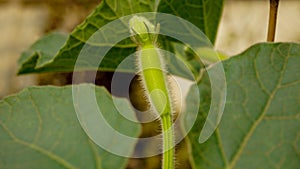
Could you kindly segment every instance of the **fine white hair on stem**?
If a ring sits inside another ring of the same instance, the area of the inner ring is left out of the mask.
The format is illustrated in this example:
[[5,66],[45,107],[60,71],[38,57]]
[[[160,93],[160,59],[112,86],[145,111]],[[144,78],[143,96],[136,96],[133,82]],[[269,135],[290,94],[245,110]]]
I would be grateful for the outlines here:
[[159,28],[159,23],[156,27],[144,17],[137,16],[133,16],[129,22],[130,31],[132,40],[138,45],[136,57],[136,63],[141,84],[142,89],[146,97],[147,103],[150,104],[150,110],[155,113],[160,121],[160,125],[162,130],[162,140],[163,156],[162,169],[174,169],[174,156],[175,152],[174,148],[175,140],[173,120],[173,116],[175,113],[175,109],[172,91],[172,88],[170,84],[170,80],[167,74],[167,70],[165,66],[163,54],[159,48],[158,49],[157,39]]

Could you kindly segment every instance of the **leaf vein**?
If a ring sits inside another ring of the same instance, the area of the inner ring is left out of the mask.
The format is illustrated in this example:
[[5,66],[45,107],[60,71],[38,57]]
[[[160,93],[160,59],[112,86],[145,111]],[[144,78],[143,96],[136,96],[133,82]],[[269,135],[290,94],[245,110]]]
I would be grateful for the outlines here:
[[[246,135],[243,139],[242,142],[239,147],[237,152],[234,154],[233,159],[230,163],[227,169],[233,169],[235,166],[243,151],[251,137],[257,127],[264,118],[269,108],[274,97],[276,93],[280,88],[281,83],[283,79],[289,57],[290,56],[288,53],[283,64],[282,70],[281,70],[279,79],[275,88],[270,95],[264,108],[257,120],[254,121],[254,123]],[[289,50],[290,52],[290,49]]]
[[75,169],[77,168],[65,160],[55,154],[44,149],[43,148],[36,145],[32,143],[29,143],[25,141],[21,140],[14,135],[4,124],[0,122],[0,124],[4,130],[12,139],[14,141],[17,143],[29,148],[44,155],[48,157],[59,164],[60,164],[64,167],[70,169]]
[[34,106],[35,112],[38,119],[38,129],[35,135],[33,143],[37,142],[37,141],[41,134],[42,130],[42,126],[43,120],[42,120],[40,112],[37,105],[32,96],[32,92],[29,92],[29,96],[33,106]]

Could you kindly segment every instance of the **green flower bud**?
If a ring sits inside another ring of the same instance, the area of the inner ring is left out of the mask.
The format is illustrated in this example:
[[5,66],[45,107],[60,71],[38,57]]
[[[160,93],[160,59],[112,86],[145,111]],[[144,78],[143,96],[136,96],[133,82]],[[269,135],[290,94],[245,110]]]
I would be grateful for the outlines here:
[[158,31],[158,27],[156,27],[144,17],[140,16],[134,16],[130,19],[129,24],[130,32],[132,36],[133,37],[131,37],[134,42],[141,45],[144,45],[150,42],[156,42]]

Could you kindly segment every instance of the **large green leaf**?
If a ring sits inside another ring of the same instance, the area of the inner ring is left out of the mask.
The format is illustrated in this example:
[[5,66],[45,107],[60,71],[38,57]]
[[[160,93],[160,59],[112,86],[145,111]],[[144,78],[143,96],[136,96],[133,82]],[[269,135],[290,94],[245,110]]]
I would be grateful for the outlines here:
[[222,12],[223,6],[223,1],[225,0],[188,0],[184,1],[176,0],[161,0],[160,4],[158,7],[158,12],[162,12],[172,14],[183,18],[187,20],[195,25],[202,30],[209,39],[214,44],[217,33],[218,27]]
[[[223,0],[213,1],[197,1],[193,2],[183,1],[163,1],[157,0],[153,1],[135,0],[130,1],[112,0],[103,0],[91,15],[87,17],[83,23],[76,27],[65,42],[66,43],[61,43],[62,38],[57,36],[54,38],[44,38],[37,43],[46,45],[49,44],[61,45],[60,49],[56,47],[45,52],[42,50],[47,47],[37,48],[32,48],[21,56],[19,63],[20,66],[18,74],[49,72],[71,72],[74,70],[74,66],[83,47],[91,36],[100,28],[112,21],[126,15],[142,12],[168,12],[179,16],[189,21],[197,26],[205,32],[212,41],[214,41],[220,17]],[[121,61],[136,50],[136,47],[128,37],[111,49],[106,55],[102,61],[100,66],[100,70],[107,71],[114,71]],[[88,70],[95,69],[94,61],[91,62],[84,60],[77,62],[79,63],[77,68],[81,70]],[[112,36],[117,32],[123,29],[119,27],[112,27],[109,34]],[[127,72],[133,72],[133,70],[120,70]],[[180,8],[187,5],[187,8],[182,9]],[[172,70],[181,69],[177,67]],[[107,45],[104,41],[102,45]]]
[[[218,128],[208,141],[202,144],[198,142],[200,132],[210,106],[210,84],[208,76],[206,74],[198,86],[201,93],[201,104],[197,120],[189,136],[192,148],[192,154],[194,158],[195,168],[214,169],[251,169],[255,168],[264,169],[278,168],[291,169],[299,168],[300,164],[300,70],[300,44],[285,43],[267,44],[256,44],[243,53],[223,62],[226,74],[227,82],[227,98],[225,110],[220,124]],[[189,100],[193,97],[191,92]]]
[[[30,73],[35,72],[65,72],[67,71],[72,72],[77,58],[86,41],[100,28],[106,24],[110,22],[123,16],[135,13],[141,12],[154,11],[155,6],[155,2],[145,2],[141,0],[125,1],[103,0],[95,10],[86,19],[82,24],[78,25],[70,35],[66,42],[61,46],[59,51],[55,48],[52,53],[57,53],[49,57],[47,57],[47,61],[41,62],[36,62],[39,60],[46,60],[42,57],[46,57],[46,56],[42,54],[37,57],[33,51],[31,57],[28,57],[26,54],[26,62],[21,62],[25,59],[21,58],[19,73],[20,74]],[[112,68],[116,68],[117,64],[115,63],[120,63],[123,59],[134,51],[134,46],[130,40],[127,40],[117,47],[112,48],[108,54],[102,66],[103,70],[112,70]],[[45,42],[45,41],[52,40],[51,44],[55,44],[57,39],[46,39],[38,43],[42,43],[46,44],[50,42]],[[91,69],[92,66],[82,64],[82,67],[86,69]],[[111,32],[113,35],[114,31]]]
[[[38,168],[53,168],[57,169],[62,168],[80,168],[84,169],[101,168],[106,169],[117,168],[121,169],[125,167],[127,159],[110,153],[99,147],[94,142],[90,140],[81,127],[76,115],[72,98],[72,86],[65,87],[36,87],[28,88],[16,95],[8,97],[0,101],[0,168],[5,169]],[[138,137],[140,131],[139,124],[130,123],[129,121],[119,114],[117,110],[113,107],[113,103],[109,94],[104,88],[96,87],[96,97],[99,103],[103,103],[101,109],[109,110],[104,114],[112,127],[121,132],[134,137]],[[83,84],[73,86],[77,90],[94,90],[95,86]],[[136,143],[132,143],[125,147],[124,150],[130,156],[134,149]],[[117,99],[125,106],[129,107],[128,101]],[[129,108],[127,114],[136,115]],[[113,144],[110,146],[118,146]]]

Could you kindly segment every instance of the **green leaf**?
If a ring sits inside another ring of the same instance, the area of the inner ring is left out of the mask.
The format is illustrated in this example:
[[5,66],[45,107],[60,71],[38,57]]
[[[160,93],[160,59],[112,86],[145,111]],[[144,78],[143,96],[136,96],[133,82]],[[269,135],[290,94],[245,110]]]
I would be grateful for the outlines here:
[[[25,55],[27,62],[21,62],[26,59],[21,58],[20,64],[20,68],[18,74],[49,72],[72,72],[74,68],[75,63],[80,52],[82,48],[85,44],[88,39],[100,28],[106,24],[110,22],[123,16],[135,13],[151,11],[155,11],[155,2],[149,2],[141,0],[125,1],[107,0],[103,0],[90,16],[88,16],[84,22],[76,27],[75,29],[70,35],[65,44],[60,46],[60,49],[58,53],[44,59],[45,55],[39,55],[40,59],[32,52]],[[135,51],[135,46],[129,39],[122,41],[120,46],[112,48],[105,58],[101,66],[103,70],[110,71],[114,70],[121,61],[127,56]],[[90,69],[94,69],[94,67],[88,64],[82,63],[81,67],[86,70]],[[42,63],[48,63],[40,65],[36,60],[48,60]],[[55,44],[57,40],[53,39],[50,43]],[[112,34],[116,31],[118,31],[118,28],[113,28],[116,30],[111,32]],[[52,53],[56,53],[57,51],[52,50]],[[52,39],[43,39],[47,41]],[[29,57],[30,54],[30,60]]]
[[58,53],[59,49],[63,46],[66,41],[68,36],[67,34],[57,33],[50,33],[40,39],[31,46],[30,49],[25,52],[23,52],[18,62],[20,66],[21,65],[22,65],[19,69],[19,74],[23,72],[31,72],[41,68],[42,67],[46,64],[50,62],[52,62],[53,56],[54,56]]
[[[220,124],[218,128],[208,141],[202,144],[198,142],[199,136],[210,106],[210,83],[207,75],[204,76],[201,82],[198,86],[201,94],[201,100],[199,112],[196,123],[189,134],[194,158],[194,168],[217,169],[251,169],[255,168],[264,169],[280,168],[289,169],[294,169],[300,166],[300,103],[300,45],[291,43],[278,43],[274,44],[264,43],[255,45],[247,50],[243,53],[223,62],[227,81],[227,98],[225,110]],[[189,100],[193,97],[191,92]]]
[[195,25],[202,30],[204,34],[206,34],[210,41],[214,44],[216,38],[218,27],[222,12],[223,6],[223,0],[189,0],[185,1],[173,0],[161,0],[160,4],[158,8],[158,12],[160,12],[172,14],[183,18],[187,20]]
[[[86,134],[81,127],[77,118],[74,108],[74,104],[72,100],[72,86],[62,87],[49,87],[34,87],[28,88],[16,95],[8,97],[0,101],[0,168],[4,169],[25,168],[37,169],[44,168],[80,168],[84,169],[101,168],[106,169],[117,168],[121,169],[125,167],[127,159],[110,153],[96,145]],[[138,137],[140,130],[139,124],[128,123],[130,122],[119,114],[114,106],[109,94],[104,88],[91,85],[84,84],[73,86],[77,90],[96,90],[96,97],[99,103],[105,103],[99,108],[110,110],[104,114],[112,127],[121,132],[131,136]],[[135,142],[123,148],[127,155],[132,155],[135,146]],[[115,98],[126,107],[129,107],[129,103],[124,100]],[[135,115],[133,111],[129,108],[127,114]]]
[[[213,43],[214,41],[222,8],[223,0],[211,1],[200,1],[190,2],[176,1],[171,2],[158,0],[154,1],[136,0],[129,1],[113,0],[103,0],[100,4],[90,16],[88,16],[84,22],[75,28],[66,41],[64,38],[43,38],[38,43],[44,45],[37,48],[32,47],[30,50],[25,52],[21,57],[19,63],[20,66],[18,74],[50,72],[73,72],[75,63],[78,61],[78,67],[81,70],[91,70],[98,69],[98,64],[95,69],[95,61],[92,61],[93,59],[79,61],[77,60],[81,50],[91,36],[100,28],[112,21],[126,15],[142,12],[169,12],[185,19],[196,25],[206,33]],[[102,61],[99,69],[103,71],[114,71],[120,63],[129,55],[135,52],[136,47],[128,37],[122,41],[111,49],[106,55]],[[184,70],[184,68],[177,67],[173,69],[173,63],[178,62],[173,60],[169,62],[172,71],[182,76],[186,76],[186,74],[178,73],[180,69]],[[112,35],[122,30],[120,27],[113,27],[110,34]],[[47,44],[58,45],[54,48],[47,49]],[[125,69],[119,71],[128,72],[134,72],[134,69]],[[107,45],[104,41],[101,45]],[[174,6],[178,6],[179,8],[174,8]],[[95,56],[91,56],[90,58],[97,57]],[[45,47],[48,51],[44,51]],[[181,9],[184,6],[188,7]],[[59,45],[61,45],[58,51]]]

